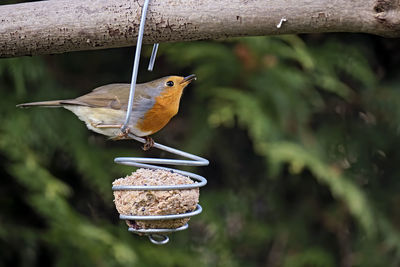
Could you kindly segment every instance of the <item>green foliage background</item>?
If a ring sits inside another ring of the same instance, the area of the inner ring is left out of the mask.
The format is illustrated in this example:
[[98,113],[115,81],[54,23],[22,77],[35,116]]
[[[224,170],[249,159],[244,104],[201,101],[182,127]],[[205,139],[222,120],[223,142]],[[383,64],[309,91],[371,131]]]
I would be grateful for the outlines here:
[[189,230],[172,235],[170,244],[156,247],[145,238],[130,234],[114,208],[111,184],[114,179],[124,176],[134,170],[112,163],[115,156],[169,156],[156,150],[144,154],[134,141],[111,141],[87,130],[84,124],[68,111],[60,109],[17,109],[15,105],[23,102],[77,97],[100,85],[115,82],[129,82],[133,57],[133,48],[71,53],[60,55],[0,60],[0,209],[0,266],[281,266],[398,266],[400,262],[399,210],[400,198],[399,159],[400,91],[398,40],[387,40],[363,35],[320,35],[239,38],[218,42],[201,42],[161,44],[154,73],[144,71],[151,47],[144,47],[139,83],[170,74],[187,75],[195,72],[199,79],[185,90],[179,113],[166,128],[154,136],[158,142],[206,157],[210,160],[210,166],[189,169],[208,178],[209,184],[201,190],[202,214],[191,219]]

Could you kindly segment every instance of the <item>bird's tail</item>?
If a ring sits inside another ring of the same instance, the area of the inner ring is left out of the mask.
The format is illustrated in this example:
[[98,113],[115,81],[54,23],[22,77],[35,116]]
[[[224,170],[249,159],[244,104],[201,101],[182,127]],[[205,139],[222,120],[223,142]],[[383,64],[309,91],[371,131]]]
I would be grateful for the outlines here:
[[24,108],[29,107],[35,106],[50,107],[61,107],[62,105],[61,100],[55,100],[53,101],[44,101],[38,102],[24,103],[16,105],[18,107]]

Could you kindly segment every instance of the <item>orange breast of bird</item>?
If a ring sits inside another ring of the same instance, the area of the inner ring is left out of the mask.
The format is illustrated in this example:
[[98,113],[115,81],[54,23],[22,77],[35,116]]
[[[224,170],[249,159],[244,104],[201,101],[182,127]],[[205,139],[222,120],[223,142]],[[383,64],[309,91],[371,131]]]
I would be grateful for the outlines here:
[[141,131],[146,132],[150,132],[149,135],[157,132],[165,126],[169,122],[171,118],[177,114],[179,108],[179,104],[183,89],[165,89],[159,96],[155,98],[155,104],[144,115],[143,119],[138,122],[136,127]]

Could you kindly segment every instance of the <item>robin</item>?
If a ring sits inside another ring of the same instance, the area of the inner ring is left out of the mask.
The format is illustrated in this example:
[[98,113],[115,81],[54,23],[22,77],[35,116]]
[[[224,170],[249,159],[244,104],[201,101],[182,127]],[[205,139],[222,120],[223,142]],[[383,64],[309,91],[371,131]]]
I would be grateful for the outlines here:
[[146,142],[143,149],[148,150],[153,146],[154,140],[148,136],[157,132],[163,128],[178,111],[180,99],[184,88],[197,77],[193,74],[186,77],[176,76],[169,76],[145,83],[136,85],[131,115],[125,132],[121,133],[121,128],[125,120],[130,92],[130,84],[111,84],[102,86],[95,89],[89,93],[74,99],[49,101],[26,103],[17,105],[17,107],[29,107],[33,106],[54,107],[63,107],[71,111],[83,121],[90,130],[110,137],[115,140],[126,138],[129,133],[146,138]]

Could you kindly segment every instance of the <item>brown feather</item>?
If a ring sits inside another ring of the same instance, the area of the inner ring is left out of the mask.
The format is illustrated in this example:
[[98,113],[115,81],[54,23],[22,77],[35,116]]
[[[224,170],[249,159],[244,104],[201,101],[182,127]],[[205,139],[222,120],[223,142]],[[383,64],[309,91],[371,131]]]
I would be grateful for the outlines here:
[[35,106],[52,107],[61,107],[64,105],[61,102],[61,100],[56,100],[52,101],[46,101],[36,102],[26,103],[15,105],[18,107],[24,108],[29,107]]

